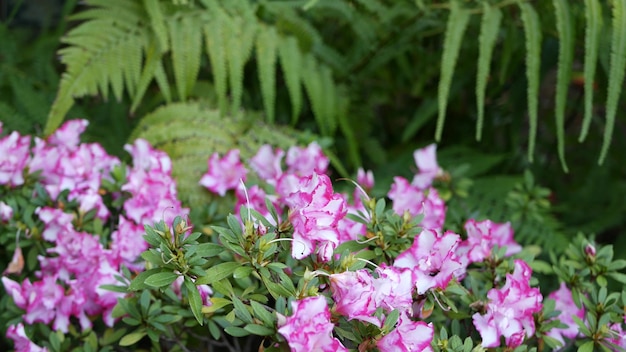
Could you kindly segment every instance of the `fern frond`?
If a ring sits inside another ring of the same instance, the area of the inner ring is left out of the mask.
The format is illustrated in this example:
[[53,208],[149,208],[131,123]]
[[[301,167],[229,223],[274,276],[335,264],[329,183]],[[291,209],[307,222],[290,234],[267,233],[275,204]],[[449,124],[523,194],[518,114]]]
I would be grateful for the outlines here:
[[526,2],[519,2],[519,4],[526,40],[526,66],[527,88],[528,111],[529,119],[529,136],[528,155],[529,161],[533,162],[533,154],[535,146],[538,116],[538,104],[541,50],[541,43],[542,39],[540,26],[538,16],[532,5]]
[[297,142],[298,133],[288,129],[271,126],[258,122],[252,122],[248,119],[236,118],[224,116],[217,110],[207,108],[198,103],[175,103],[160,108],[144,117],[129,138],[129,143],[138,138],[143,138],[147,140],[155,147],[168,153],[173,162],[172,175],[176,179],[180,199],[186,204],[192,207],[199,206],[206,206],[212,199],[210,193],[197,183],[206,171],[208,159],[213,152],[225,153],[229,150],[236,148],[240,150],[242,159],[246,160],[255,155],[261,145],[268,144],[285,149]]
[[125,84],[129,90],[134,90],[138,82],[141,71],[138,66],[142,59],[142,53],[149,37],[145,14],[139,3],[120,0],[107,1],[99,0],[89,0],[86,4],[98,7],[79,13],[75,18],[88,20],[69,32],[62,41],[69,45],[59,51],[61,61],[68,67],[62,76],[57,96],[50,111],[44,133],[49,134],[61,124],[65,115],[74,103],[74,97],[100,93],[107,99],[109,86],[117,99],[121,99]]
[[162,61],[158,61],[155,68],[154,75],[156,81],[158,85],[160,90],[168,104],[172,102],[172,98],[170,89],[170,85],[168,81]]
[[169,41],[168,32],[166,27],[165,18],[161,6],[161,2],[158,0],[143,0],[144,6],[149,16],[152,29],[158,41],[160,51],[165,52],[169,51]]
[[172,41],[171,46],[173,66],[175,79],[178,95],[180,100],[186,100],[188,95],[192,90],[198,74],[200,66],[200,58],[202,50],[202,40],[198,16],[183,16],[179,19],[174,19],[168,22],[169,32]]
[[150,83],[155,78],[157,66],[161,63],[162,53],[157,47],[161,45],[154,41],[146,48],[146,55],[144,64],[139,77],[135,94],[134,93],[131,108],[131,112],[135,112],[145,93]]
[[268,121],[273,124],[275,112],[276,80],[276,69],[278,37],[274,27],[262,27],[259,33],[256,42],[256,55],[258,63],[258,71],[264,105]]
[[285,36],[280,39],[278,46],[278,53],[285,81],[290,98],[292,107],[292,124],[296,123],[302,107],[302,93],[300,84],[301,78],[302,59],[300,53],[297,40],[293,37],[289,36]]
[[599,164],[603,163],[610,147],[619,98],[624,80],[626,65],[626,0],[613,0],[613,19],[610,67],[606,108],[606,122],[603,143],[599,160]]
[[553,4],[555,8],[557,29],[559,36],[559,52],[556,93],[555,100],[555,111],[558,151],[559,158],[564,172],[568,173],[568,168],[565,159],[565,116],[566,102],[571,76],[574,48],[574,35],[572,27],[572,20],[569,6],[566,0],[553,0]]
[[316,121],[323,135],[327,135],[328,130],[325,118],[325,107],[323,99],[325,98],[323,90],[323,83],[320,70],[316,61],[312,56],[306,56],[303,63],[303,83],[311,104],[313,113]]
[[494,8],[485,1],[482,9],[484,9],[479,38],[479,50],[478,67],[476,83],[476,92],[478,115],[477,121],[476,140],[480,142],[483,126],[485,94],[493,50],[495,46],[499,28],[501,23],[502,13],[499,8]]
[[585,106],[583,124],[579,138],[579,142],[585,141],[592,118],[593,98],[593,87],[598,56],[599,48],[599,38],[602,26],[602,9],[598,0],[585,0],[586,27],[585,36],[584,83],[584,94]]
[[436,141],[440,141],[443,130],[446,112],[448,96],[451,83],[463,36],[465,31],[471,14],[469,10],[463,8],[457,0],[451,1],[451,9],[446,28],[441,66],[441,73],[438,90],[438,105],[439,111],[435,136]]
[[225,40],[228,36],[229,31],[229,27],[221,21],[220,17],[215,17],[212,25],[205,24],[203,28],[206,45],[206,50],[211,62],[211,66],[215,88],[217,94],[220,111],[225,115],[227,107],[227,91],[228,87],[227,78],[227,70],[226,49],[224,44]]
[[244,19],[239,17],[232,22],[232,37],[227,41],[226,46],[228,69],[229,82],[231,91],[231,103],[232,113],[234,114],[240,109],[243,93],[243,73],[245,64],[250,55],[253,46],[256,30],[253,26],[257,23],[242,20]]

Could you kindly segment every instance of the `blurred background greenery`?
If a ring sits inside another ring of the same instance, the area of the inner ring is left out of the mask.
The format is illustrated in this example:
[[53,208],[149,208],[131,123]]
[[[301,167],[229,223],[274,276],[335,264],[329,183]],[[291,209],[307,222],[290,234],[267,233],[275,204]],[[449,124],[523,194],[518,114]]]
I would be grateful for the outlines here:
[[[111,153],[127,159],[122,147],[132,137],[157,136],[160,131],[169,131],[159,147],[195,146],[193,158],[197,169],[180,187],[194,183],[211,153],[247,144],[250,154],[259,144],[281,140],[281,145],[318,140],[333,157],[334,176],[353,176],[358,165],[373,170],[377,178],[376,195],[384,196],[395,175],[410,176],[413,151],[434,141],[441,104],[442,62],[452,59],[454,73],[448,91],[445,126],[438,148],[439,163],[452,174],[451,181],[441,186],[450,190],[449,226],[456,229],[470,215],[500,221],[513,220],[524,241],[558,249],[578,232],[596,235],[601,242],[616,244],[616,254],[626,259],[626,153],[624,99],[618,99],[614,135],[605,162],[599,167],[598,158],[603,143],[611,62],[611,35],[622,0],[599,4],[604,25],[599,37],[597,73],[590,78],[583,75],[587,22],[584,2],[570,4],[567,12],[573,57],[569,75],[559,74],[564,36],[555,7],[562,1],[396,1],[374,0],[240,1],[148,0],[28,1],[10,0],[1,2],[0,43],[0,118],[6,131],[41,135],[65,119],[84,118],[91,122],[84,138],[100,143]],[[526,60],[527,40],[520,2],[531,6],[539,21],[540,44],[536,142],[531,163],[527,151],[530,136]],[[488,9],[498,9],[503,19],[494,30],[493,50],[484,101],[484,122],[481,141],[475,139],[477,124],[476,78],[482,20]],[[582,144],[577,141],[585,120],[584,85],[591,80],[594,94],[589,134]],[[458,39],[459,55],[442,54],[451,48],[457,24],[449,24],[449,16],[470,16]],[[568,173],[559,162],[557,132],[561,127]],[[559,88],[567,103],[560,123],[554,112]],[[174,155],[175,165],[189,165],[190,152]],[[182,109],[198,106],[196,113],[167,107],[177,102]],[[557,86],[561,76],[566,77],[565,90]],[[195,125],[193,133],[182,128],[185,123]],[[179,177],[190,174],[179,168]]]

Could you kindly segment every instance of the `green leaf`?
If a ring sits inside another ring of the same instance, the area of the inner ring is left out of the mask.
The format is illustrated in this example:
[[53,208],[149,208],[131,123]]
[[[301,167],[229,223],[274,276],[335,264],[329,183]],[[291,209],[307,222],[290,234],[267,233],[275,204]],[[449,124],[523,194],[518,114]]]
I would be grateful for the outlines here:
[[255,270],[252,267],[248,266],[242,266],[238,268],[233,272],[233,277],[237,279],[241,279],[246,278]]
[[196,319],[200,325],[203,325],[202,304],[202,300],[200,296],[199,292],[195,285],[190,278],[186,277],[184,279],[184,285],[187,291],[189,304],[193,314]]
[[130,346],[140,341],[147,333],[144,328],[140,328],[130,333],[122,338],[119,343],[120,346]]
[[541,29],[537,13],[531,4],[526,2],[519,2],[526,40],[526,75],[528,83],[527,90],[528,109],[529,121],[529,136],[528,155],[529,161],[533,162],[533,156],[537,131],[538,111],[539,81],[540,74],[541,42],[542,42]]
[[150,276],[144,281],[146,285],[158,288],[171,285],[178,277],[179,275],[172,272],[160,272],[162,273],[157,273]]
[[247,331],[254,335],[263,336],[268,336],[273,335],[276,331],[265,326],[256,324],[248,324],[243,328]]
[[219,281],[232,275],[237,268],[241,267],[241,264],[236,262],[225,262],[216,265],[212,267],[207,270],[207,275],[199,278],[195,281],[197,285],[203,284],[207,284],[209,285],[214,282]]
[[277,49],[278,41],[278,36],[274,27],[268,26],[263,26],[258,35],[256,42],[256,48],[258,67],[258,71],[262,97],[268,122],[273,123],[275,118],[276,74]]
[[383,331],[388,333],[394,329],[399,317],[399,311],[395,309],[393,311],[388,314],[383,325],[382,330]]
[[252,300],[251,299],[250,304],[253,310],[254,315],[264,323],[264,325],[269,326],[273,326],[276,319],[275,315],[270,313],[263,305],[256,301]]
[[282,37],[278,46],[278,53],[285,81],[291,102],[292,110],[292,124],[295,124],[298,120],[298,116],[302,108],[302,92],[300,84],[302,64],[302,60],[297,40],[293,37],[290,36],[286,37]]
[[451,12],[448,19],[445,35],[443,53],[441,63],[441,72],[438,90],[438,107],[439,111],[435,136],[436,141],[440,141],[443,130],[450,87],[462,41],[471,14],[469,10],[463,8],[458,0],[454,0],[450,2]]
[[585,14],[586,18],[585,43],[584,76],[584,90],[585,110],[582,129],[579,138],[579,142],[583,142],[587,136],[592,117],[594,81],[599,49],[600,36],[602,25],[602,8],[598,0],[585,0]]
[[179,20],[173,20],[168,23],[171,39],[171,47],[173,68],[178,95],[179,100],[185,101],[191,92],[196,81],[200,66],[200,58],[202,50],[202,38],[198,23],[195,16],[184,16]]
[[198,245],[197,244],[196,255],[203,257],[213,257],[218,255],[224,251],[224,247],[222,245],[214,243],[202,243]]
[[626,284],[626,274],[621,273],[617,272],[611,272],[607,274],[607,275],[619,282],[623,284]]
[[568,168],[565,159],[565,115],[567,95],[571,79],[571,74],[574,50],[574,35],[572,25],[572,20],[568,0],[553,0],[553,4],[555,8],[557,29],[559,36],[559,51],[557,80],[555,102],[555,114],[557,135],[558,153],[561,164],[564,171],[568,173]]
[[146,271],[142,272],[135,277],[131,283],[129,287],[130,290],[135,291],[142,289],[145,289],[149,287],[147,284],[145,284],[146,279],[157,273],[160,273],[164,270],[161,268],[154,268]]
[[476,85],[476,93],[478,113],[476,136],[476,140],[480,142],[482,133],[484,116],[485,93],[489,74],[492,55],[495,45],[501,21],[502,13],[499,8],[491,6],[488,2],[483,2],[483,14],[479,38],[479,50],[478,67]]
[[224,331],[230,335],[234,337],[242,337],[250,335],[250,332],[242,328],[234,326],[229,326],[225,328],[224,327]]
[[578,348],[577,352],[593,352],[594,350],[594,341],[587,341]]
[[608,89],[607,93],[606,114],[606,122],[603,143],[599,160],[599,164],[603,163],[610,147],[620,94],[623,85],[626,66],[626,0],[613,0],[613,20],[612,31],[611,54]]
[[251,323],[254,321],[253,320],[252,316],[248,310],[246,305],[244,305],[242,301],[235,295],[232,295],[231,299],[233,304],[236,316],[244,322],[247,323]]

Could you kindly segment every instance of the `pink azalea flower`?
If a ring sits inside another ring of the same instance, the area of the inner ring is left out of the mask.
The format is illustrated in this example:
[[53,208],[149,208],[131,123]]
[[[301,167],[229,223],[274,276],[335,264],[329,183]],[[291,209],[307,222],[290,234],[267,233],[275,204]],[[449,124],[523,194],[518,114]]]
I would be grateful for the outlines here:
[[373,188],[374,184],[374,178],[373,174],[371,170],[366,171],[362,168],[358,168],[357,173],[357,183],[365,189],[369,189]]
[[496,245],[500,247],[507,246],[506,256],[512,255],[521,251],[522,247],[513,240],[513,231],[509,222],[503,224],[495,223],[489,220],[486,220],[478,222],[473,219],[466,221],[465,227],[467,234],[467,240],[463,242],[462,247],[467,247],[467,255],[470,262],[480,262],[491,256],[491,250]]
[[339,352],[337,351],[347,352],[348,350],[342,345],[340,341],[332,336],[334,325],[330,321],[330,312],[326,300],[323,296],[317,296],[291,302],[292,310],[292,315],[283,320],[279,316],[278,331],[286,340],[292,351]]
[[[297,259],[301,259],[311,254],[317,243],[323,244],[329,241],[333,249],[339,244],[339,237],[337,226],[339,220],[345,216],[347,212],[345,202],[342,196],[333,192],[331,181],[325,174],[314,174],[313,175],[301,178],[299,184],[299,191],[292,193],[286,201],[290,208],[289,219],[294,228],[292,250],[292,256]],[[321,260],[328,261],[332,252],[326,248]]]
[[285,154],[281,149],[277,148],[275,152],[270,145],[266,144],[260,147],[256,155],[250,159],[250,166],[262,180],[272,185],[276,185],[277,180],[283,174],[281,162]]
[[[619,323],[616,323],[609,325],[609,328],[613,337],[608,338],[608,341],[624,349],[626,349],[626,331],[621,327],[623,326]],[[626,315],[625,317],[625,323],[626,321]]]
[[[275,196],[268,197],[264,190],[258,186],[254,185],[244,190],[243,185],[236,188],[235,194],[237,199],[235,207],[235,214],[239,215],[241,206],[249,207],[264,216],[272,225],[274,222],[265,203],[265,198],[267,197],[271,200],[275,200]],[[280,209],[275,202],[274,205],[278,212]],[[245,197],[247,192],[247,198]]]
[[418,294],[422,294],[432,288],[438,288],[445,289],[452,278],[464,276],[465,267],[457,256],[455,251],[461,240],[459,235],[451,232],[447,232],[441,236],[434,230],[424,229],[420,234],[415,237],[413,245],[409,249],[398,255],[394,263],[395,267],[411,269],[415,276],[415,283]]
[[152,224],[162,220],[170,224],[174,217],[187,214],[189,210],[182,207],[176,191],[176,182],[171,175],[171,160],[164,152],[153,149],[141,140],[137,140],[134,145],[124,147],[133,154],[133,165],[137,160],[137,165],[130,170],[127,176],[127,183],[122,186],[122,190],[130,193],[132,197],[123,203],[127,218],[139,225]]
[[137,262],[140,257],[141,253],[147,249],[148,245],[146,241],[143,238],[145,231],[143,226],[137,224],[132,221],[127,219],[123,216],[120,216],[117,228],[111,235],[111,248],[113,256],[117,262],[133,270],[142,270],[145,264]]
[[444,201],[439,197],[438,193],[433,187],[425,190],[420,189],[412,185],[405,179],[401,177],[394,177],[394,182],[387,196],[393,201],[393,209],[398,215],[403,215],[406,210],[412,217],[421,214],[425,215],[419,225],[425,228],[441,230],[445,220],[445,215],[446,209]]
[[246,177],[246,170],[240,160],[238,149],[234,149],[226,153],[224,157],[220,159],[218,153],[212,154],[208,161],[208,171],[202,177],[199,183],[218,195],[224,196],[228,190],[236,189],[240,183],[240,179],[245,181]]
[[137,170],[139,169],[147,171],[159,171],[163,173],[171,173],[172,169],[172,163],[170,158],[165,152],[152,148],[149,142],[143,139],[136,139],[133,144],[128,144],[124,146],[124,150],[131,154],[133,162],[133,169]]
[[549,295],[548,298],[554,299],[556,303],[555,310],[562,311],[558,318],[562,323],[568,326],[567,328],[552,328],[546,335],[554,338],[564,344],[564,338],[574,339],[579,333],[578,326],[572,317],[576,316],[583,320],[584,320],[584,309],[577,307],[573,300],[573,297],[571,292],[565,283],[561,283],[560,288]]
[[522,344],[525,338],[530,337],[535,333],[535,328],[533,314],[542,310],[542,296],[538,289],[530,287],[529,282],[532,272],[529,266],[522,260],[515,260],[515,268],[513,274],[507,274],[505,284],[501,289],[493,288],[487,293],[488,301],[486,314],[474,313],[473,318],[474,325],[482,337],[482,346],[488,348],[500,346],[500,336],[505,337],[507,347],[516,347]]
[[30,144],[30,136],[20,136],[18,132],[15,131],[10,134],[0,139],[0,185],[8,185],[12,187],[18,186],[24,183],[23,173],[24,169],[27,165],[30,158],[29,150]]
[[45,225],[42,236],[46,241],[55,242],[57,239],[59,232],[68,231],[73,228],[72,222],[74,218],[74,215],[64,212],[60,209],[45,207],[43,208],[37,208],[35,212],[44,223]]
[[432,352],[431,344],[434,333],[432,323],[427,324],[421,321],[412,321],[403,311],[400,315],[395,329],[383,337],[377,342],[377,346],[381,352],[411,352],[415,351]]
[[22,323],[18,323],[17,325],[13,325],[9,326],[7,330],[6,337],[10,339],[14,342],[14,347],[16,352],[48,352],[47,348],[43,348],[39,346],[32,342],[28,336],[26,335],[24,327]]
[[89,123],[87,120],[71,120],[66,122],[61,126],[48,138],[48,142],[53,145],[65,148],[71,150],[76,148],[80,143],[80,136],[85,130]]
[[415,281],[413,272],[410,269],[388,266],[384,264],[375,270],[378,274],[378,277],[373,283],[375,290],[374,298],[376,302],[376,307],[382,307],[388,312],[393,311],[395,308],[401,312],[407,312],[408,316],[412,315],[413,293],[415,289]]
[[438,165],[436,157],[436,144],[432,144],[424,148],[414,151],[414,159],[419,171],[414,177],[412,184],[419,189],[425,189],[431,187],[433,180],[442,174],[443,170]]
[[355,319],[372,323],[378,327],[381,327],[381,321],[376,317],[372,316],[377,307],[374,298],[375,293],[374,280],[367,270],[363,269],[355,271],[347,271],[330,275],[330,284],[332,295],[336,305],[335,311],[345,316],[350,320]]
[[1,201],[0,202],[0,221],[5,222],[7,222],[12,219],[13,215],[13,210],[10,206],[5,203]]
[[305,148],[294,146],[287,151],[286,159],[285,160],[288,168],[287,172],[295,174],[299,176],[307,176],[315,173],[322,174],[327,171],[329,160],[324,154],[320,146],[316,142],[312,142]]

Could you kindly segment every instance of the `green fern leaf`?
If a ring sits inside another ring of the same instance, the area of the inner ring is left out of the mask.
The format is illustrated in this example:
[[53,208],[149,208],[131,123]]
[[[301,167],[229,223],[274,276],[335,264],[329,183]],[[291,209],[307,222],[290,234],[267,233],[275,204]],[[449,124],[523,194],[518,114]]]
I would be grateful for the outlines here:
[[564,171],[568,173],[568,168],[565,159],[565,114],[567,94],[571,78],[571,74],[574,49],[574,36],[570,11],[567,0],[553,0],[553,4],[555,8],[557,28],[560,40],[556,91],[555,104],[555,112],[558,148],[558,153],[561,164]]
[[441,139],[445,118],[448,96],[451,83],[463,36],[467,26],[471,14],[469,10],[464,9],[457,0],[451,2],[451,12],[449,16],[446,29],[441,67],[441,73],[438,90],[438,104],[439,112],[436,129],[435,138],[438,142]]
[[164,15],[162,10],[160,0],[143,0],[144,6],[149,16],[152,29],[158,41],[159,47],[160,52],[167,52],[169,49],[169,45],[168,32],[166,27]]
[[226,114],[227,105],[227,70],[226,49],[224,45],[225,40],[228,36],[229,31],[229,27],[223,23],[222,17],[215,17],[211,25],[206,25],[203,27],[206,44],[207,53],[210,59],[215,89],[217,94],[219,107],[222,114]]
[[476,91],[478,114],[476,136],[476,140],[480,141],[483,127],[485,94],[493,50],[496,43],[497,36],[501,21],[502,13],[499,9],[490,6],[486,1],[483,6],[484,10],[481,26],[479,40],[479,52],[478,67],[476,87]]
[[[69,45],[59,51],[62,63],[68,66],[62,76],[57,96],[50,111],[44,133],[49,134],[57,128],[63,120],[65,115],[74,103],[74,97],[100,93],[106,98],[109,84],[112,89],[116,98],[121,99],[125,74],[127,83],[138,83],[133,81],[138,78],[137,70],[137,50],[129,55],[128,48],[137,48],[140,54],[144,48],[147,29],[145,25],[145,14],[138,5],[121,4],[117,0],[101,6],[110,6],[98,11],[92,10],[82,14],[86,18],[92,18],[70,31],[62,41]],[[132,67],[126,67],[126,60],[133,61]],[[99,0],[89,4],[100,4]],[[113,6],[119,5],[124,11]],[[121,12],[116,16],[111,14]],[[108,28],[104,32],[101,28]]]
[[322,91],[323,96],[322,100],[323,108],[323,119],[327,135],[331,136],[335,133],[337,126],[336,110],[337,100],[337,96],[335,84],[333,80],[331,68],[325,66],[320,67]]
[[611,54],[609,78],[607,95],[606,112],[606,122],[604,134],[603,143],[599,160],[599,164],[602,164],[608,152],[611,142],[619,98],[624,80],[626,65],[626,0],[613,0],[613,20],[612,33]]
[[136,91],[133,97],[131,108],[131,112],[135,112],[145,93],[150,83],[155,76],[155,72],[158,64],[161,63],[162,57],[161,51],[156,47],[161,44],[154,42],[148,46],[145,55],[146,55],[145,62],[138,81]]
[[529,135],[528,158],[532,162],[536,139],[538,115],[538,104],[541,48],[541,29],[536,11],[529,3],[523,2],[519,2],[526,40],[526,74],[528,83],[527,90],[528,109],[529,119]]
[[302,93],[300,83],[301,78],[302,60],[301,54],[298,47],[298,41],[293,37],[288,36],[284,37],[281,37],[278,47],[278,52],[285,81],[291,101],[292,109],[292,124],[296,123],[302,107]]
[[160,90],[168,104],[172,102],[172,97],[169,83],[163,65],[162,61],[159,60],[156,64],[154,75],[156,81],[158,85]]
[[168,23],[169,31],[172,41],[171,46],[173,66],[176,85],[179,99],[185,101],[192,90],[198,75],[200,64],[200,57],[202,50],[202,40],[200,28],[197,18],[197,16],[184,16],[179,20],[173,20]]
[[244,21],[242,17],[237,17],[233,23],[232,36],[228,41],[226,45],[229,81],[231,92],[231,104],[232,114],[236,114],[240,108],[243,94],[243,73],[245,64],[250,55],[256,32],[255,23],[248,21]]
[[276,70],[278,35],[273,27],[263,27],[260,31],[256,41],[256,46],[259,78],[264,105],[267,119],[270,123],[274,123],[275,113],[276,79]]
[[579,138],[579,142],[585,141],[592,118],[593,98],[593,87],[598,56],[599,48],[599,42],[602,25],[602,9],[598,0],[585,0],[586,27],[585,36],[584,87],[585,110],[582,129]]
[[311,56],[306,55],[303,67],[303,83],[311,104],[313,113],[317,124],[320,128],[322,135],[328,135],[329,133],[328,125],[326,119],[327,115],[327,111],[324,99],[325,99],[324,88],[324,80],[317,61]]

